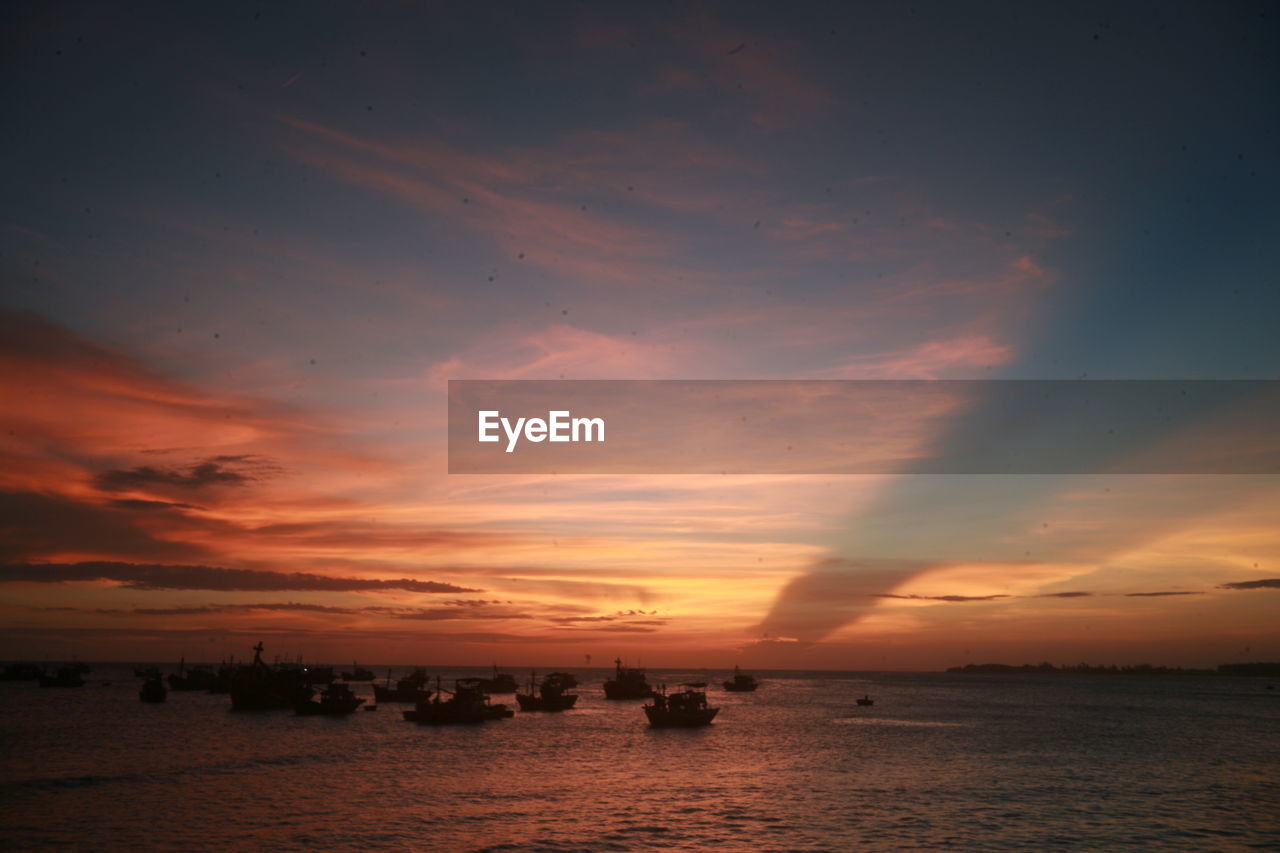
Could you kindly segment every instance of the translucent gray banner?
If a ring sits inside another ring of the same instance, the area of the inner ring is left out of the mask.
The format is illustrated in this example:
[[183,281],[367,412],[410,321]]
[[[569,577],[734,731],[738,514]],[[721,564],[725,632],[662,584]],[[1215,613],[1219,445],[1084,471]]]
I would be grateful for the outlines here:
[[672,474],[1280,474],[1280,382],[1245,380],[992,380],[988,381],[594,380],[455,380],[449,382],[449,473]]

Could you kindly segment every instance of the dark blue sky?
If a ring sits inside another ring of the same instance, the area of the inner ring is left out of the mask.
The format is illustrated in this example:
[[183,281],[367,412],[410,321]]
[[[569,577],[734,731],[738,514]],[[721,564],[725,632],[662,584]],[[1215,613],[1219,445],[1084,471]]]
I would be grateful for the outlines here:
[[[922,220],[943,218],[989,231],[992,251],[1026,252],[1058,277],[1024,324],[1006,376],[1275,376],[1277,351],[1268,329],[1277,311],[1276,108],[1275,18],[1267,4],[1075,4],[1027,9],[1024,4],[800,4],[588,7],[575,4],[404,5],[244,4],[203,8],[86,3],[10,5],[5,94],[12,129],[4,146],[6,300],[97,333],[173,310],[167,289],[217,290],[227,285],[191,279],[181,262],[215,250],[212,235],[173,234],[174,221],[332,246],[358,267],[431,261],[462,281],[498,266],[492,236],[456,226],[442,210],[408,218],[384,197],[301,162],[284,119],[296,119],[379,144],[411,147],[426,138],[490,161],[533,157],[539,165],[514,179],[525,198],[589,205],[589,213],[650,231],[695,237],[664,270],[717,278],[716,293],[655,298],[657,321],[710,311],[768,270],[787,304],[841,303],[866,297],[879,276],[994,275],[975,245],[931,259]],[[796,257],[716,214],[737,207],[744,221],[775,225],[797,211],[860,227],[888,250],[855,259],[831,246]],[[572,277],[552,272],[498,291],[524,311],[542,301],[595,301]],[[830,352],[780,361],[777,371],[801,374],[862,351],[851,341]],[[262,298],[297,296],[296,283],[258,268]],[[1041,241],[1027,235],[1029,214],[1049,218],[1060,237]],[[704,210],[666,202],[676,186],[697,190]],[[589,321],[604,334],[618,331],[604,307]],[[620,187],[638,185],[648,204],[627,206]],[[631,138],[641,151],[609,150],[613,138]],[[569,188],[563,169],[594,165]],[[36,259],[61,280],[34,280]],[[469,288],[455,280],[442,288],[464,297]],[[466,324],[510,319],[492,311]],[[664,122],[670,136],[653,147]]]

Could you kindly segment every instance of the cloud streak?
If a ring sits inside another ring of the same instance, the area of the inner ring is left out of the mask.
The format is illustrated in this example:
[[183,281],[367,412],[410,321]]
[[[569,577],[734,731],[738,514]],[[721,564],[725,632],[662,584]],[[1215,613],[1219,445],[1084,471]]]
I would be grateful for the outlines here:
[[238,469],[250,464],[259,472],[265,467],[276,468],[248,455],[222,455],[192,465],[186,469],[140,466],[130,469],[104,471],[95,477],[95,485],[104,491],[115,492],[155,486],[174,486],[187,489],[196,490],[211,486],[224,485],[241,486],[261,478],[262,473],[252,473]]
[[400,578],[384,579],[330,576],[299,572],[289,573],[249,569],[233,569],[199,565],[126,563],[103,561],[86,561],[77,563],[12,563],[0,565],[0,583],[31,583],[54,584],[77,582],[112,581],[131,589],[150,590],[282,591],[369,592],[399,590],[420,593],[467,593],[481,591],[447,583]]
[[1218,586],[1222,589],[1241,590],[1264,589],[1280,589],[1280,578],[1272,578],[1270,579],[1262,579],[1249,581],[1233,582],[1225,583]]

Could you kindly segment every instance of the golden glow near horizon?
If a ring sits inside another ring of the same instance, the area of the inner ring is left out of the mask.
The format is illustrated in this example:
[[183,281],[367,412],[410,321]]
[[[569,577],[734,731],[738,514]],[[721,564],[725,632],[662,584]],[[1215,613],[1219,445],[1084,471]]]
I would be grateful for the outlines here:
[[[623,656],[655,665],[916,669],[983,661],[1195,665],[1280,658],[1280,476],[992,476],[448,475],[448,381],[464,379],[971,380],[1273,380],[1277,375],[1274,127],[1262,52],[1222,48],[1213,78],[1169,52],[1165,36],[1134,25],[1122,50],[1065,26],[1034,24],[1038,64],[1027,65],[1022,22],[996,26],[959,8],[935,9],[946,25],[882,40],[773,9],[677,11],[661,25],[632,9],[528,14],[519,27],[484,27],[450,9],[401,7],[363,22],[364,8],[311,10],[327,27],[369,44],[337,46],[264,15],[251,42],[237,16],[185,8],[147,22],[82,8],[96,30],[34,5],[7,147],[8,212],[0,220],[0,657],[222,658],[265,642],[318,660],[562,666]],[[918,408],[885,402],[879,430],[850,428],[847,440],[872,457],[914,460],[975,425],[980,404]],[[1204,446],[1240,420],[1236,404],[1218,406],[1197,425],[1115,451],[1132,462]],[[1045,415],[1124,442],[1125,428],[1061,412]],[[280,39],[296,42],[298,67],[281,67]],[[733,441],[708,417],[698,440]],[[787,451],[823,460],[818,440]],[[992,420],[990,431],[1012,437],[1021,424]],[[1266,450],[1234,441],[1225,456]]]

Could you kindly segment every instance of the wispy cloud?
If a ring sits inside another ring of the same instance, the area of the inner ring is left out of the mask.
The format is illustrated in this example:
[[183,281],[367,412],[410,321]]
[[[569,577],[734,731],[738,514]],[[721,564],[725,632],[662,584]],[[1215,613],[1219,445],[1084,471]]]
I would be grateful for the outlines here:
[[249,455],[222,455],[193,464],[184,469],[171,467],[141,466],[130,469],[103,471],[94,478],[97,487],[106,491],[122,491],[153,486],[173,486],[194,490],[217,485],[243,485],[261,478],[266,471],[277,472],[278,467]]
[[191,589],[227,591],[234,590],[264,591],[275,590],[353,591],[360,592],[399,590],[422,593],[460,593],[481,591],[446,583],[401,578],[391,579],[327,576],[301,572],[289,573],[247,569],[221,568],[202,565],[162,564],[142,564],[96,561],[87,561],[70,564],[46,563],[11,563],[0,565],[0,582],[47,583],[88,582],[106,580],[120,583],[128,588],[144,590],[172,590]]
[[1270,579],[1262,579],[1249,581],[1231,582],[1219,585],[1219,588],[1226,589],[1240,590],[1261,589],[1280,589],[1280,578],[1272,578]]

